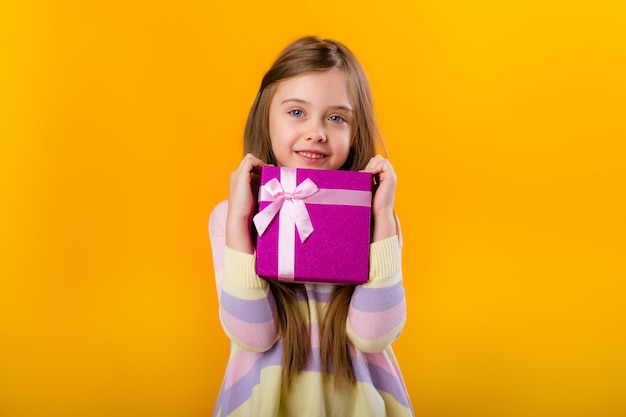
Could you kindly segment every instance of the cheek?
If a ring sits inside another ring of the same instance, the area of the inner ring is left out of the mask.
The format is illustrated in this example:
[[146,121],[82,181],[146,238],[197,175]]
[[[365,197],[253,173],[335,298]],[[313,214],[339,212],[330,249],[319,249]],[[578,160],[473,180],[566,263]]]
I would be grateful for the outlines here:
[[272,106],[269,111],[268,118],[268,131],[270,138],[274,139],[274,137],[279,137],[281,133],[281,128],[282,124],[279,116],[279,112]]
[[341,159],[342,161],[341,166],[346,161],[349,155],[352,143],[352,136],[350,130],[342,133],[341,140],[336,142],[336,147],[334,151],[337,155],[341,155]]
[[269,128],[269,133],[271,145],[274,150],[275,150],[277,146],[281,141],[281,139],[283,135],[279,125],[278,125],[270,119]]
[[286,133],[284,128],[273,128],[275,129],[270,129],[269,133],[270,135],[270,140],[273,148],[281,147],[281,145],[283,145],[286,140]]
[[289,132],[289,127],[284,120],[280,120],[277,116],[275,117],[270,116],[269,123],[269,131],[270,137],[273,141],[276,137],[277,139],[284,138]]
[[349,150],[353,144],[354,140],[353,135],[353,129],[351,128],[347,128],[343,135],[343,141],[342,141],[344,145],[347,149],[349,152]]

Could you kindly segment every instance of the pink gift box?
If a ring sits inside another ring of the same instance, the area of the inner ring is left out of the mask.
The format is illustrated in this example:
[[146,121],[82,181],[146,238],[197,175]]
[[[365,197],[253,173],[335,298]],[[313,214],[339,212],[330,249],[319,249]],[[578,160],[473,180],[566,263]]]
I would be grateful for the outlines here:
[[302,169],[279,167],[263,167],[259,192],[259,207],[253,221],[257,230],[256,253],[256,271],[258,275],[268,279],[301,283],[361,284],[368,281],[372,186],[372,174],[352,171]]

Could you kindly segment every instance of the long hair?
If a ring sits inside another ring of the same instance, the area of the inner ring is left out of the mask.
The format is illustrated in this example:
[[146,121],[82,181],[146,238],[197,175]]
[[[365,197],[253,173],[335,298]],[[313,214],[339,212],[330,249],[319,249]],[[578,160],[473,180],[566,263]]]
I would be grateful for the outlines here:
[[[262,80],[260,88],[249,113],[244,132],[244,154],[251,153],[269,164],[276,164],[269,133],[269,113],[271,101],[280,82],[301,75],[338,69],[345,77],[347,90],[354,112],[351,130],[352,134],[348,158],[340,169],[347,170],[362,170],[377,151],[378,147],[384,151],[384,147],[376,124],[370,88],[365,72],[356,57],[346,46],[334,40],[310,36],[298,39],[287,46],[279,55]],[[311,349],[310,342],[310,332],[304,312],[300,309],[298,299],[308,299],[303,285],[282,283],[275,281],[268,281],[276,302],[279,325],[283,346],[283,389],[288,390],[296,375],[306,367]],[[320,326],[320,343],[322,370],[325,377],[333,374],[336,388],[356,382],[349,351],[346,324],[350,302],[355,286],[337,286],[333,291]]]

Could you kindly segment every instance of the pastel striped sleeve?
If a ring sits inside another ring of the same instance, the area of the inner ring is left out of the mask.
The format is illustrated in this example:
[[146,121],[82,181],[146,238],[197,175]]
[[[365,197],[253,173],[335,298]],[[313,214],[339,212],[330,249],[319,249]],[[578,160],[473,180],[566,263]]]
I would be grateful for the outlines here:
[[276,305],[271,291],[267,282],[256,275],[255,270],[255,256],[234,250],[226,246],[224,235],[227,207],[226,203],[220,203],[212,212],[209,223],[209,230],[211,241],[215,271],[216,285],[219,302],[219,311],[220,321],[225,332],[230,339],[244,350],[259,352],[267,351],[278,341],[278,330],[276,318]]
[[260,352],[269,350],[275,343],[279,337],[275,302],[268,283],[255,274],[255,256],[225,247],[225,263],[223,283],[220,295],[220,318],[223,328],[231,340],[246,350]]
[[399,241],[399,237],[395,236],[370,244],[370,275],[368,283],[356,287],[352,299],[348,315],[347,328],[348,337],[357,349],[366,353],[373,353],[382,352],[399,336],[406,320],[406,301],[402,278]]

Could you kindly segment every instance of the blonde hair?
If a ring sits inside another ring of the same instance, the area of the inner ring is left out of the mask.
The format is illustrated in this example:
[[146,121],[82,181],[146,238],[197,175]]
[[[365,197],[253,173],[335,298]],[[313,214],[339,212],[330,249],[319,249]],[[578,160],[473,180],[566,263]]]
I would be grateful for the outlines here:
[[[294,41],[281,52],[263,78],[257,95],[250,110],[244,132],[244,154],[251,153],[267,163],[274,164],[278,163],[273,155],[269,130],[269,108],[278,84],[284,80],[309,73],[338,70],[343,73],[354,113],[349,154],[347,160],[340,169],[349,170],[363,170],[379,147],[384,153],[384,147],[377,128],[369,83],[361,64],[350,50],[338,41],[309,36]],[[306,290],[303,285],[287,284],[269,280],[271,290],[276,301],[279,325],[283,346],[283,389],[287,391],[298,373],[305,369],[310,353],[310,331],[303,313],[298,306],[298,295],[307,300]],[[348,347],[346,323],[350,302],[355,286],[337,286],[333,291],[320,327],[320,352],[324,377],[334,374],[335,388],[356,382]]]

